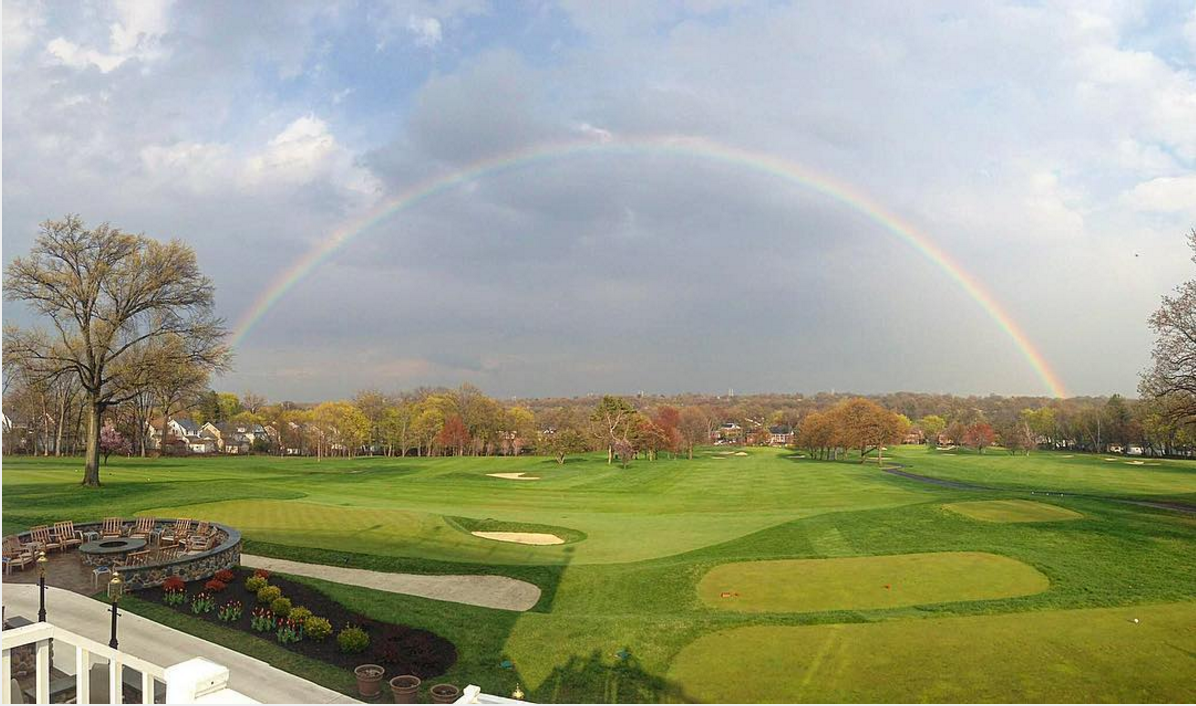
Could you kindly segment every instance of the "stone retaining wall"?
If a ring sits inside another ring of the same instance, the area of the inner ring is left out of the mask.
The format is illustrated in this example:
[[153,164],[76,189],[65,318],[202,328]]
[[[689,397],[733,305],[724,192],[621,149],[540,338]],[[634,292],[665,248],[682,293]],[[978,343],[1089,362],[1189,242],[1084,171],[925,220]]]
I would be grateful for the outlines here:
[[[223,569],[231,569],[239,565],[242,545],[241,533],[233,527],[217,523],[209,523],[219,535],[219,542],[213,549],[197,554],[188,554],[169,561],[157,562],[121,570],[121,576],[127,590],[137,590],[158,586],[172,576],[177,576],[185,581],[206,579]],[[75,529],[84,532],[91,530],[100,532],[103,522],[75,523]],[[168,529],[174,527],[175,519],[157,519],[155,528]],[[16,535],[24,542],[32,541],[30,534],[26,532]],[[134,522],[125,522],[125,527],[131,527]]]

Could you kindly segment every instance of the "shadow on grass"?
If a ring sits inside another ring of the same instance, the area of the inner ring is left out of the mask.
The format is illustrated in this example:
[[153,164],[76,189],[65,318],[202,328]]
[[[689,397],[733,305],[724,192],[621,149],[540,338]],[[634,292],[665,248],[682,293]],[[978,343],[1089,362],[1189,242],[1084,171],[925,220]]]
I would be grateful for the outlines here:
[[687,696],[680,685],[644,671],[637,658],[624,649],[614,656],[615,664],[609,664],[596,649],[587,657],[572,656],[565,665],[555,668],[543,682],[529,696],[533,701],[547,703],[577,703],[590,702],[613,703],[658,703],[695,702],[694,698]]

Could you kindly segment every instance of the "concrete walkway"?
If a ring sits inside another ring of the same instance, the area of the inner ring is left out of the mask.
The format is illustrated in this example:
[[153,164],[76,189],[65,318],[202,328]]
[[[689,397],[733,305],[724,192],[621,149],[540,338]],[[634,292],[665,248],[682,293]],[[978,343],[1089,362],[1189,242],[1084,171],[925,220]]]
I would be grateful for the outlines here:
[[[127,611],[121,611],[118,636],[121,651],[166,668],[194,657],[203,657],[230,669],[229,687],[263,703],[280,703],[351,704],[360,702],[271,666],[265,662],[165,626]],[[104,644],[108,643],[110,624],[106,604],[63,589],[47,588],[47,620],[55,625]],[[36,586],[5,583],[2,598],[6,616],[20,615],[32,620],[37,619],[38,597]]]
[[382,572],[361,569],[314,564],[243,554],[240,563],[245,566],[390,592],[483,607],[514,611],[526,611],[535,606],[541,595],[541,588],[528,582],[503,576],[481,575],[422,575]]

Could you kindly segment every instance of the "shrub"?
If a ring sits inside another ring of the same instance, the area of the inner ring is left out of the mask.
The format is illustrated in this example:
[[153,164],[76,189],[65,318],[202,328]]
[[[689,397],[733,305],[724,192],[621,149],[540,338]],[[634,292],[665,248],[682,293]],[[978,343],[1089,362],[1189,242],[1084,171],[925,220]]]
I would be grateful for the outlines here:
[[180,578],[176,576],[171,576],[165,580],[163,584],[162,584],[164,591],[181,591],[185,590],[185,582]]
[[312,612],[304,606],[298,606],[291,610],[288,617],[294,621],[301,624],[305,623],[308,618],[312,616]]
[[281,597],[274,600],[270,603],[270,609],[275,615],[281,618],[286,618],[290,616],[292,609],[291,600],[285,597]]
[[267,586],[269,581],[265,578],[254,575],[245,580],[245,586],[246,590],[255,594],[259,591]]
[[368,647],[370,640],[369,636],[362,628],[355,626],[346,626],[337,636],[337,640],[340,651],[347,654],[354,654],[362,652]]
[[325,618],[313,615],[307,618],[304,622],[304,631],[306,636],[315,641],[322,641],[329,637],[333,631],[331,623]]
[[165,590],[163,597],[163,601],[166,605],[173,606],[177,606],[183,604],[186,599],[185,591],[181,588],[176,590]]
[[237,601],[229,601],[217,611],[217,616],[221,621],[228,622],[233,622],[241,618],[242,612],[242,604]]
[[262,569],[255,569],[253,576],[258,577],[265,579],[269,579],[271,575],[269,571]]
[[213,578],[222,582],[228,584],[235,580],[235,576],[234,572],[228,569],[222,569],[214,573]]
[[281,589],[275,586],[266,586],[258,591],[256,595],[258,601],[262,603],[269,604],[282,597],[282,593]]
[[274,629],[276,624],[274,616],[269,610],[259,608],[254,610],[251,616],[251,627],[254,631],[261,632],[269,631]]
[[206,591],[213,593],[218,593],[226,589],[226,583],[214,578],[206,582],[204,586]]

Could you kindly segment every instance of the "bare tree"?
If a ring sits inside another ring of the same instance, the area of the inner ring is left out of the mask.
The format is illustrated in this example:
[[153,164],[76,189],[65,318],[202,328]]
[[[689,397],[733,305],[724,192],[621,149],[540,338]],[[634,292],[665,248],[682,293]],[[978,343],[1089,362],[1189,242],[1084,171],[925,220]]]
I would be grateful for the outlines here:
[[[230,350],[222,343],[227,331],[212,312],[214,287],[199,269],[193,249],[179,241],[161,242],[102,224],[89,230],[77,216],[68,216],[61,221],[45,221],[29,257],[15,259],[6,269],[6,299],[24,302],[52,323],[53,331],[5,327],[4,355],[17,361],[37,379],[51,380],[70,375],[77,379],[87,400],[87,441],[83,485],[99,486],[100,422],[104,410],[133,398],[167,363],[190,363],[206,370],[224,369],[230,359]],[[151,344],[175,336],[178,346],[156,346]]]
[[[1196,418],[1196,280],[1189,280],[1178,287],[1173,295],[1163,297],[1162,306],[1150,317],[1149,322],[1157,337],[1153,351],[1153,365],[1143,374],[1139,388],[1143,397],[1167,400],[1165,406],[1174,421],[1190,421]],[[1188,235],[1189,246],[1195,251],[1192,260],[1196,263],[1196,227]]]

